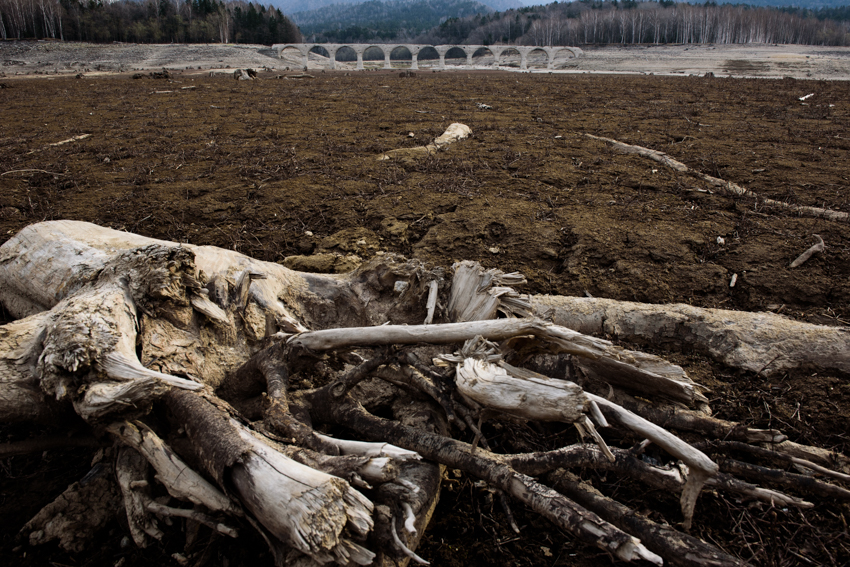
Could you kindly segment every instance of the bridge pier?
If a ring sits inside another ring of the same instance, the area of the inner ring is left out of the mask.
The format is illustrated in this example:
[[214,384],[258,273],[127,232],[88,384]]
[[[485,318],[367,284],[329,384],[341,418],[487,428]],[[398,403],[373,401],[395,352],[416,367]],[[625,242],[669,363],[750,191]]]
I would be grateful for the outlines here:
[[419,70],[418,63],[418,56],[421,46],[413,45],[406,45],[407,49],[410,51],[412,59],[411,64],[411,70]]

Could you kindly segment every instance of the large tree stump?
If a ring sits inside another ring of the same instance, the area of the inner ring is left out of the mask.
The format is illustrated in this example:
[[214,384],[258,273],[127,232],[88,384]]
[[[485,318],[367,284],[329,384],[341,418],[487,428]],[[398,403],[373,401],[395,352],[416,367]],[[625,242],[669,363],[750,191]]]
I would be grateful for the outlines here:
[[[572,467],[600,468],[681,494],[681,515],[668,521],[688,526],[700,521],[698,497],[705,484],[744,497],[806,508],[811,502],[749,483],[764,480],[817,497],[847,498],[850,492],[837,485],[850,478],[825,464],[842,457],[813,448],[784,444],[782,432],[758,430],[712,418],[702,388],[681,368],[658,357],[618,346],[594,335],[610,334],[639,344],[683,340],[730,365],[758,372],[812,366],[846,372],[847,333],[758,315],[560,298],[523,297],[512,288],[523,278],[465,263],[454,266],[456,277],[448,281],[444,270],[389,256],[342,277],[304,274],[225,250],[159,241],[79,222],[59,221],[31,225],[0,247],[0,302],[17,320],[0,328],[0,420],[7,422],[83,420],[96,435],[108,436],[119,445],[114,465],[104,477],[125,508],[133,541],[142,546],[163,535],[157,518],[182,517],[234,538],[245,528],[259,530],[280,564],[361,564],[423,561],[414,551],[438,497],[441,466],[460,469],[527,506],[573,536],[624,560],[669,561],[682,565],[740,565],[740,560],[673,528],[636,520],[625,505],[594,494],[564,471]],[[589,441],[546,452],[511,455],[493,453],[479,427],[488,418],[572,423]],[[780,458],[829,477],[799,482],[794,475],[740,465],[750,482],[738,480],[727,462],[723,471],[701,448],[720,438],[756,455]],[[79,549],[99,523],[51,524],[50,519],[68,498],[45,508],[26,528],[33,544],[55,536],[67,549]],[[605,440],[610,427],[657,445],[669,465],[648,464]],[[161,483],[170,498],[151,500],[151,482]],[[683,441],[671,428],[704,439],[699,446]],[[346,441],[334,434],[343,429],[359,439]],[[71,488],[76,503],[87,492]]]

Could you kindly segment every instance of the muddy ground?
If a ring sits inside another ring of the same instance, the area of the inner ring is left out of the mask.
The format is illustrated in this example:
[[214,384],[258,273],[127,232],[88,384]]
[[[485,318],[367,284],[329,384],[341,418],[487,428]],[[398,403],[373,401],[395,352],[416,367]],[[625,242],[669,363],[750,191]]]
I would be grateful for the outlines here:
[[[119,77],[4,80],[0,95],[0,243],[31,222],[63,218],[83,220],[163,239],[220,246],[303,269],[342,271],[378,254],[395,252],[445,266],[466,258],[529,277],[524,291],[775,312],[821,324],[846,325],[850,315],[850,226],[767,207],[758,199],[724,196],[703,181],[583,136],[588,133],[662,150],[697,170],[741,184],[765,198],[850,212],[850,92],[844,82],[689,77],[557,75],[466,72],[444,73],[316,73],[315,78],[287,79],[270,71],[256,81],[235,82],[232,78],[180,75],[165,79]],[[524,531],[515,536],[502,513],[470,479],[458,478],[446,491],[420,552],[437,565],[608,565],[612,559],[595,549],[583,547],[523,510],[514,510]],[[771,381],[726,369],[693,353],[660,351],[712,389],[712,405],[719,416],[783,430],[793,440],[846,451],[850,389],[844,376],[794,375]],[[836,503],[803,512],[746,504],[709,491],[701,497],[694,533],[757,565],[841,565],[850,562],[847,505]],[[49,547],[33,550],[13,537],[28,517],[88,470],[93,450],[77,450],[1,460],[0,519],[4,527],[0,556],[7,564],[122,565],[165,563],[184,543],[176,540],[143,552],[120,546],[124,532],[116,525],[91,552],[73,557]],[[271,564],[261,542],[248,546],[204,538],[195,552],[206,550],[211,565]],[[384,151],[426,144],[455,121],[469,125],[474,135],[433,156],[377,160]],[[648,513],[642,488],[586,471],[587,481]],[[490,432],[492,445],[506,451],[547,445],[538,432],[522,428]],[[823,237],[827,250],[794,270],[787,265],[816,241],[814,234]],[[648,496],[678,523],[675,498],[655,492]],[[26,437],[31,431],[5,430],[7,439]]]

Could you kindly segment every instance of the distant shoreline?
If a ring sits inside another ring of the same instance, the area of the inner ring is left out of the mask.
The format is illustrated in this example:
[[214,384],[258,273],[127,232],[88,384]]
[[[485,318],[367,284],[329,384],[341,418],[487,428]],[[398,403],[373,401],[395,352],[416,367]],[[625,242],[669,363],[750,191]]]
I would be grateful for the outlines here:
[[[715,77],[830,80],[850,80],[850,48],[801,45],[738,44],[732,45],[691,44],[673,45],[583,46],[584,56],[576,58],[558,57],[553,70],[542,65],[535,68],[533,58],[528,73],[585,74],[634,74],[668,76],[711,75]],[[276,73],[303,71],[303,61],[299,58],[277,58],[269,46],[228,44],[97,44],[40,40],[0,41],[0,79],[42,78],[83,75],[89,77],[143,73],[165,69],[187,75],[229,72],[239,68],[252,68]],[[445,71],[439,70],[428,60],[419,62],[419,72],[495,72],[503,71],[520,72],[517,68],[482,65],[493,60],[480,59],[472,68],[454,65],[449,61]],[[326,58],[311,53],[308,72],[355,73],[353,63],[337,62],[337,70],[328,70]],[[405,68],[403,62],[393,61],[399,66],[382,72],[396,72]],[[382,62],[366,61],[367,66],[381,66]]]

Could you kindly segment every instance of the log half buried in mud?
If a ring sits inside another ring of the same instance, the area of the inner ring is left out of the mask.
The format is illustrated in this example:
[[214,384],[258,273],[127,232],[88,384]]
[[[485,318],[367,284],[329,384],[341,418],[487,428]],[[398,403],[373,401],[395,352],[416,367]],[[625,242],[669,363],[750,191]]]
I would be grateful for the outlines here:
[[693,169],[663,152],[640,146],[628,144],[609,138],[585,134],[589,138],[606,142],[623,153],[633,153],[653,160],[677,171],[689,174],[704,180],[727,194],[754,198],[768,206],[793,212],[803,216],[826,219],[841,222],[850,222],[850,213],[817,207],[796,205],[777,200],[759,197],[756,193],[735,183],[711,176]]

